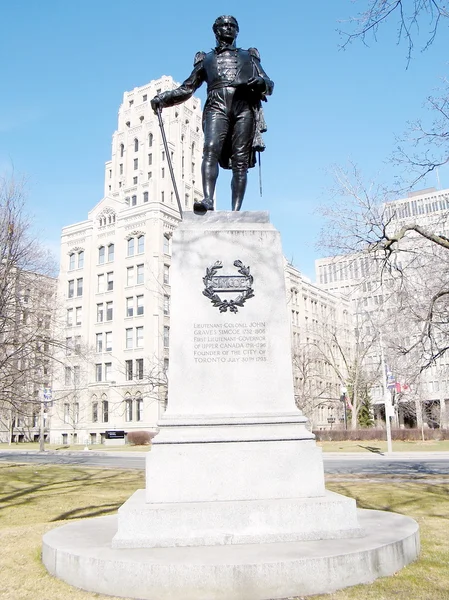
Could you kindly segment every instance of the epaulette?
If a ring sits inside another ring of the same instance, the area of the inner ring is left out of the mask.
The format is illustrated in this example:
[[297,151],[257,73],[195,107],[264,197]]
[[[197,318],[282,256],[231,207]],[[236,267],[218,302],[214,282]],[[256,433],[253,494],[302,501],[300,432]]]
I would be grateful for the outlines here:
[[196,53],[194,59],[194,66],[195,66],[204,59],[205,55],[205,53],[201,51],[200,51]]
[[248,51],[250,55],[260,60],[260,54],[257,48],[249,48]]

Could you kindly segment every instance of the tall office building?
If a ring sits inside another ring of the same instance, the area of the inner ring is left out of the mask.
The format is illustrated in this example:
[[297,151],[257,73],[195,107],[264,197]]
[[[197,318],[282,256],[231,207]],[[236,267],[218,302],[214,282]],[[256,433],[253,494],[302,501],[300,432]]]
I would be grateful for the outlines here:
[[[53,388],[54,402],[51,421],[51,441],[58,443],[100,443],[108,430],[148,430],[154,428],[165,404],[169,340],[171,236],[180,219],[158,121],[150,106],[150,99],[159,92],[177,87],[171,77],[165,76],[144,86],[125,93],[118,114],[118,127],[112,138],[112,156],[105,166],[104,198],[89,212],[86,220],[66,227],[62,230],[59,287],[59,307],[65,340]],[[202,197],[200,168],[203,142],[200,100],[193,97],[184,104],[164,110],[163,117],[170,155],[183,210],[191,210],[194,200]]]

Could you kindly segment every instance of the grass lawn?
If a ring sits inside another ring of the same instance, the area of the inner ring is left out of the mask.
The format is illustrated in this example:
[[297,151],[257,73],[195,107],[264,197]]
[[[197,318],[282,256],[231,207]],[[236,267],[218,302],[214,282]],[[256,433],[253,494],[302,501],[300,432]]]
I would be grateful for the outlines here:
[[[75,519],[111,514],[137,489],[144,486],[144,476],[140,471],[85,468],[81,467],[16,464],[2,463],[0,467],[0,581],[0,600],[90,600],[108,597],[75,589],[48,575],[40,560],[41,537],[47,530]],[[315,596],[314,600],[449,600],[449,541],[448,530],[449,508],[449,485],[409,481],[380,483],[363,480],[339,481],[333,476],[327,488],[356,498],[360,507],[395,511],[409,515],[418,520],[421,529],[422,551],[420,560],[404,569],[392,577],[381,579],[371,585],[359,586],[324,596]]]
[[[383,453],[387,452],[387,442],[383,440],[372,440],[368,441],[342,441],[338,442],[334,441],[329,441],[317,442],[317,445],[323,449],[323,452],[368,452]],[[425,441],[393,441],[392,446],[393,452],[415,452],[438,451],[438,452],[449,451],[449,440],[427,440]]]
[[[135,445],[129,444],[113,446],[102,444],[88,445],[89,450],[96,451],[115,451],[113,452],[121,451],[138,451],[145,452],[151,450],[151,444],[141,445]],[[14,443],[10,444],[2,443],[0,445],[0,450],[20,450],[39,451],[39,442],[21,442],[19,443]],[[63,445],[45,443],[45,450],[72,451],[80,452],[85,450],[85,444]]]

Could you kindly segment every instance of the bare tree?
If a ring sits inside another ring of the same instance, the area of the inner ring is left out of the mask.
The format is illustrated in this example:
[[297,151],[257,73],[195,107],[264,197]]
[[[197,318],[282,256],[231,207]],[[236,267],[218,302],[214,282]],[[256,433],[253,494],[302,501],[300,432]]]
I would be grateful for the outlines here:
[[15,427],[27,428],[30,418],[34,423],[36,413],[40,409],[42,388],[50,385],[53,355],[53,349],[61,343],[54,336],[53,312],[55,301],[56,281],[52,276],[55,272],[55,261],[33,233],[32,221],[26,210],[25,181],[12,177],[1,177],[0,182],[0,411],[10,439]]
[[434,41],[439,28],[443,25],[445,19],[449,16],[449,12],[444,2],[437,0],[366,0],[362,4],[363,8],[358,14],[345,20],[351,31],[339,30],[344,40],[343,47],[355,40],[359,39],[366,44],[370,35],[376,42],[379,28],[386,23],[394,19],[397,27],[398,42],[405,41],[407,48],[407,65],[410,61],[415,47],[415,41],[419,36],[420,30],[426,28],[426,34],[422,50],[427,49]]
[[449,266],[448,262],[449,240],[446,234],[449,203],[435,213],[435,218],[422,224],[404,213],[400,205],[388,203],[392,197],[379,186],[365,185],[356,167],[352,164],[348,171],[338,167],[336,171],[336,185],[333,201],[321,210],[326,222],[322,233],[321,246],[334,255],[364,256],[376,273],[379,284],[389,295],[388,306],[395,311],[397,323],[402,323],[401,334],[397,339],[397,351],[403,354],[412,353],[419,362],[420,369],[426,368],[449,350]]

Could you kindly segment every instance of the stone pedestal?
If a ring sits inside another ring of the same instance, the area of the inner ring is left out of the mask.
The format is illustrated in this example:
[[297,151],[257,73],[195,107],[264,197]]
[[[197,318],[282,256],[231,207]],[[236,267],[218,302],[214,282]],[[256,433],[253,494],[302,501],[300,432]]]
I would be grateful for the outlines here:
[[159,423],[160,430],[146,459],[147,492],[136,494],[120,508],[114,547],[148,547],[221,544],[331,538],[359,535],[355,501],[325,492],[321,450],[316,447],[314,437],[306,428],[306,419],[294,404],[290,326],[287,308],[280,237],[264,212],[217,212],[200,217],[188,213],[173,237],[169,397],[167,411]]

